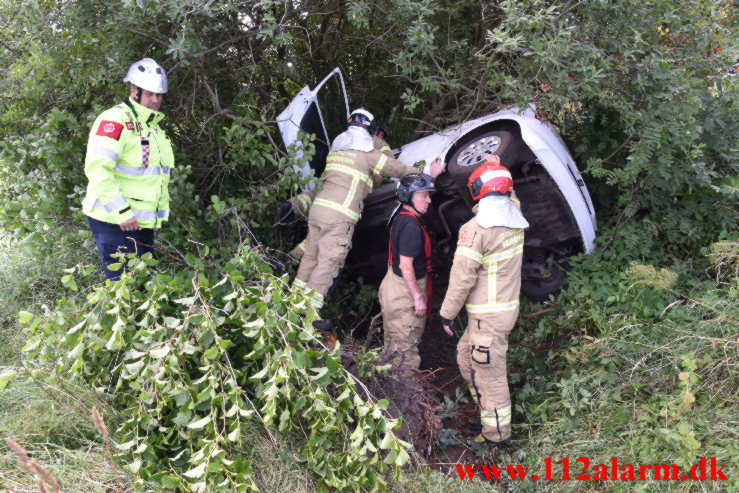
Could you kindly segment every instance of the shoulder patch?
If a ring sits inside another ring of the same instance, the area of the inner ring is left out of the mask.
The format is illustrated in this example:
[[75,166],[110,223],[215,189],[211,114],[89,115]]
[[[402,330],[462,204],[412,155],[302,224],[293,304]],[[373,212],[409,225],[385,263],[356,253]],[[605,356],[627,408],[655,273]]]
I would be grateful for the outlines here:
[[459,233],[458,241],[457,245],[462,246],[471,246],[475,238],[476,232],[471,230],[462,229]]
[[102,120],[95,135],[106,136],[114,139],[115,140],[119,140],[121,133],[123,129],[123,125],[117,122],[110,121],[106,120]]

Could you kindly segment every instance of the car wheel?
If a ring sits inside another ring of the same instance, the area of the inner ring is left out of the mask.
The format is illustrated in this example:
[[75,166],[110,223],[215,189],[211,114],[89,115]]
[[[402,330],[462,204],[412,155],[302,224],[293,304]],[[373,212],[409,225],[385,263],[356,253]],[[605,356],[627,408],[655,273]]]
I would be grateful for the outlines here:
[[548,300],[550,295],[555,297],[560,291],[563,283],[567,276],[567,272],[560,266],[555,263],[544,269],[538,269],[537,277],[527,276],[522,279],[521,290],[526,297],[533,301],[540,302]]
[[466,188],[469,176],[480,164],[484,163],[488,155],[500,156],[501,164],[509,168],[516,163],[520,147],[517,127],[513,124],[509,124],[502,127],[470,135],[464,139],[448,161],[447,167],[449,175],[459,187]]

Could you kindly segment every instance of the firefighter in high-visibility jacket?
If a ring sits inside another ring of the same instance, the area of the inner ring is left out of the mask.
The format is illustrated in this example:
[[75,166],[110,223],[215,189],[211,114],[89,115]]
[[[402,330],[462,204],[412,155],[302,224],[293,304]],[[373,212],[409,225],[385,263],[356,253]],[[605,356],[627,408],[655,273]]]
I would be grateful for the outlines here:
[[506,357],[509,334],[518,316],[524,231],[528,224],[517,205],[510,198],[513,184],[510,172],[501,165],[497,156],[492,156],[470,175],[469,187],[472,198],[479,202],[472,211],[477,215],[460,228],[449,284],[440,312],[443,326],[448,335],[452,335],[451,326],[463,305],[467,309],[468,325],[457,346],[457,359],[461,374],[468,384],[471,395],[480,408],[481,434],[470,440],[471,447],[482,447],[485,443],[499,445],[510,441],[512,408],[507,380]]
[[[349,119],[349,128],[335,139],[327,158],[326,167],[322,175],[322,185],[310,209],[308,223],[309,230],[305,242],[305,252],[293,283],[293,290],[300,290],[308,294],[314,307],[318,310],[323,306],[325,296],[342,266],[350,249],[355,225],[361,216],[364,200],[374,186],[376,177],[387,176],[399,178],[418,171],[373,148],[372,137],[376,124],[373,115],[364,109],[354,110]],[[434,178],[443,171],[444,165],[437,158],[431,165],[431,174]],[[327,324],[314,324],[318,329],[329,329]]]
[[169,217],[169,197],[168,186],[174,162],[172,145],[160,123],[164,116],[159,110],[163,96],[167,91],[167,80],[165,70],[151,58],[145,58],[132,64],[123,81],[130,83],[129,96],[120,104],[101,113],[94,122],[88,138],[84,170],[88,179],[87,192],[81,206],[95,239],[106,278],[118,280],[121,272],[108,269],[108,265],[120,261],[110,256],[117,253],[133,253],[141,255],[152,250],[155,232]]
[[[301,193],[282,202],[278,203],[277,214],[277,220],[279,223],[286,224],[290,223],[298,218],[307,219],[312,204],[318,191],[318,187],[301,192]],[[381,151],[390,158],[394,157],[391,148],[385,140],[388,133],[387,125],[379,124],[378,128],[375,135],[372,139],[374,149]],[[305,239],[291,250],[288,254],[291,258],[297,261],[301,260],[305,251]],[[376,187],[381,183],[381,176],[372,174],[373,186]]]
[[410,174],[400,180],[396,193],[399,204],[389,220],[388,270],[379,288],[379,299],[382,310],[385,354],[395,367],[402,371],[419,369],[421,361],[419,350],[426,323],[426,319],[431,313],[431,238],[421,217],[427,212],[431,202],[430,193],[434,191],[434,181],[430,176],[423,174]]

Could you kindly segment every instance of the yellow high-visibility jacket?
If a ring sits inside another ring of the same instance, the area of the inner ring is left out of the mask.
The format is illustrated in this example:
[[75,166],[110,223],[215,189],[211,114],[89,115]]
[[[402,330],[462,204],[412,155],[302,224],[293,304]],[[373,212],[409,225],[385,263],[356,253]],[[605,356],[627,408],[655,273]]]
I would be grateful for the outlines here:
[[83,213],[95,219],[108,223],[119,224],[135,216],[142,228],[159,228],[169,215],[169,197],[168,186],[174,162],[171,142],[159,124],[164,117],[163,113],[146,108],[129,98],[122,103],[105,111],[95,120],[89,135],[85,164],[85,173],[88,179],[87,194],[82,203]]

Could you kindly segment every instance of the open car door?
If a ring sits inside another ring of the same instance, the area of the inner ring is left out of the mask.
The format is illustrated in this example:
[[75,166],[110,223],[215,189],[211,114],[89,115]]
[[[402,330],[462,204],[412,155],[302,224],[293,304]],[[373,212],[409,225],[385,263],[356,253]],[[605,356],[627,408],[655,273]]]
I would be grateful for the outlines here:
[[316,176],[320,176],[325,168],[326,158],[333,140],[337,135],[346,130],[349,116],[349,108],[343,75],[339,68],[335,68],[313,88],[306,85],[277,118],[278,125],[285,145],[289,146],[297,141],[299,131],[315,135],[314,143],[316,152],[311,161],[302,167],[294,165],[295,171],[308,177],[311,168]]

